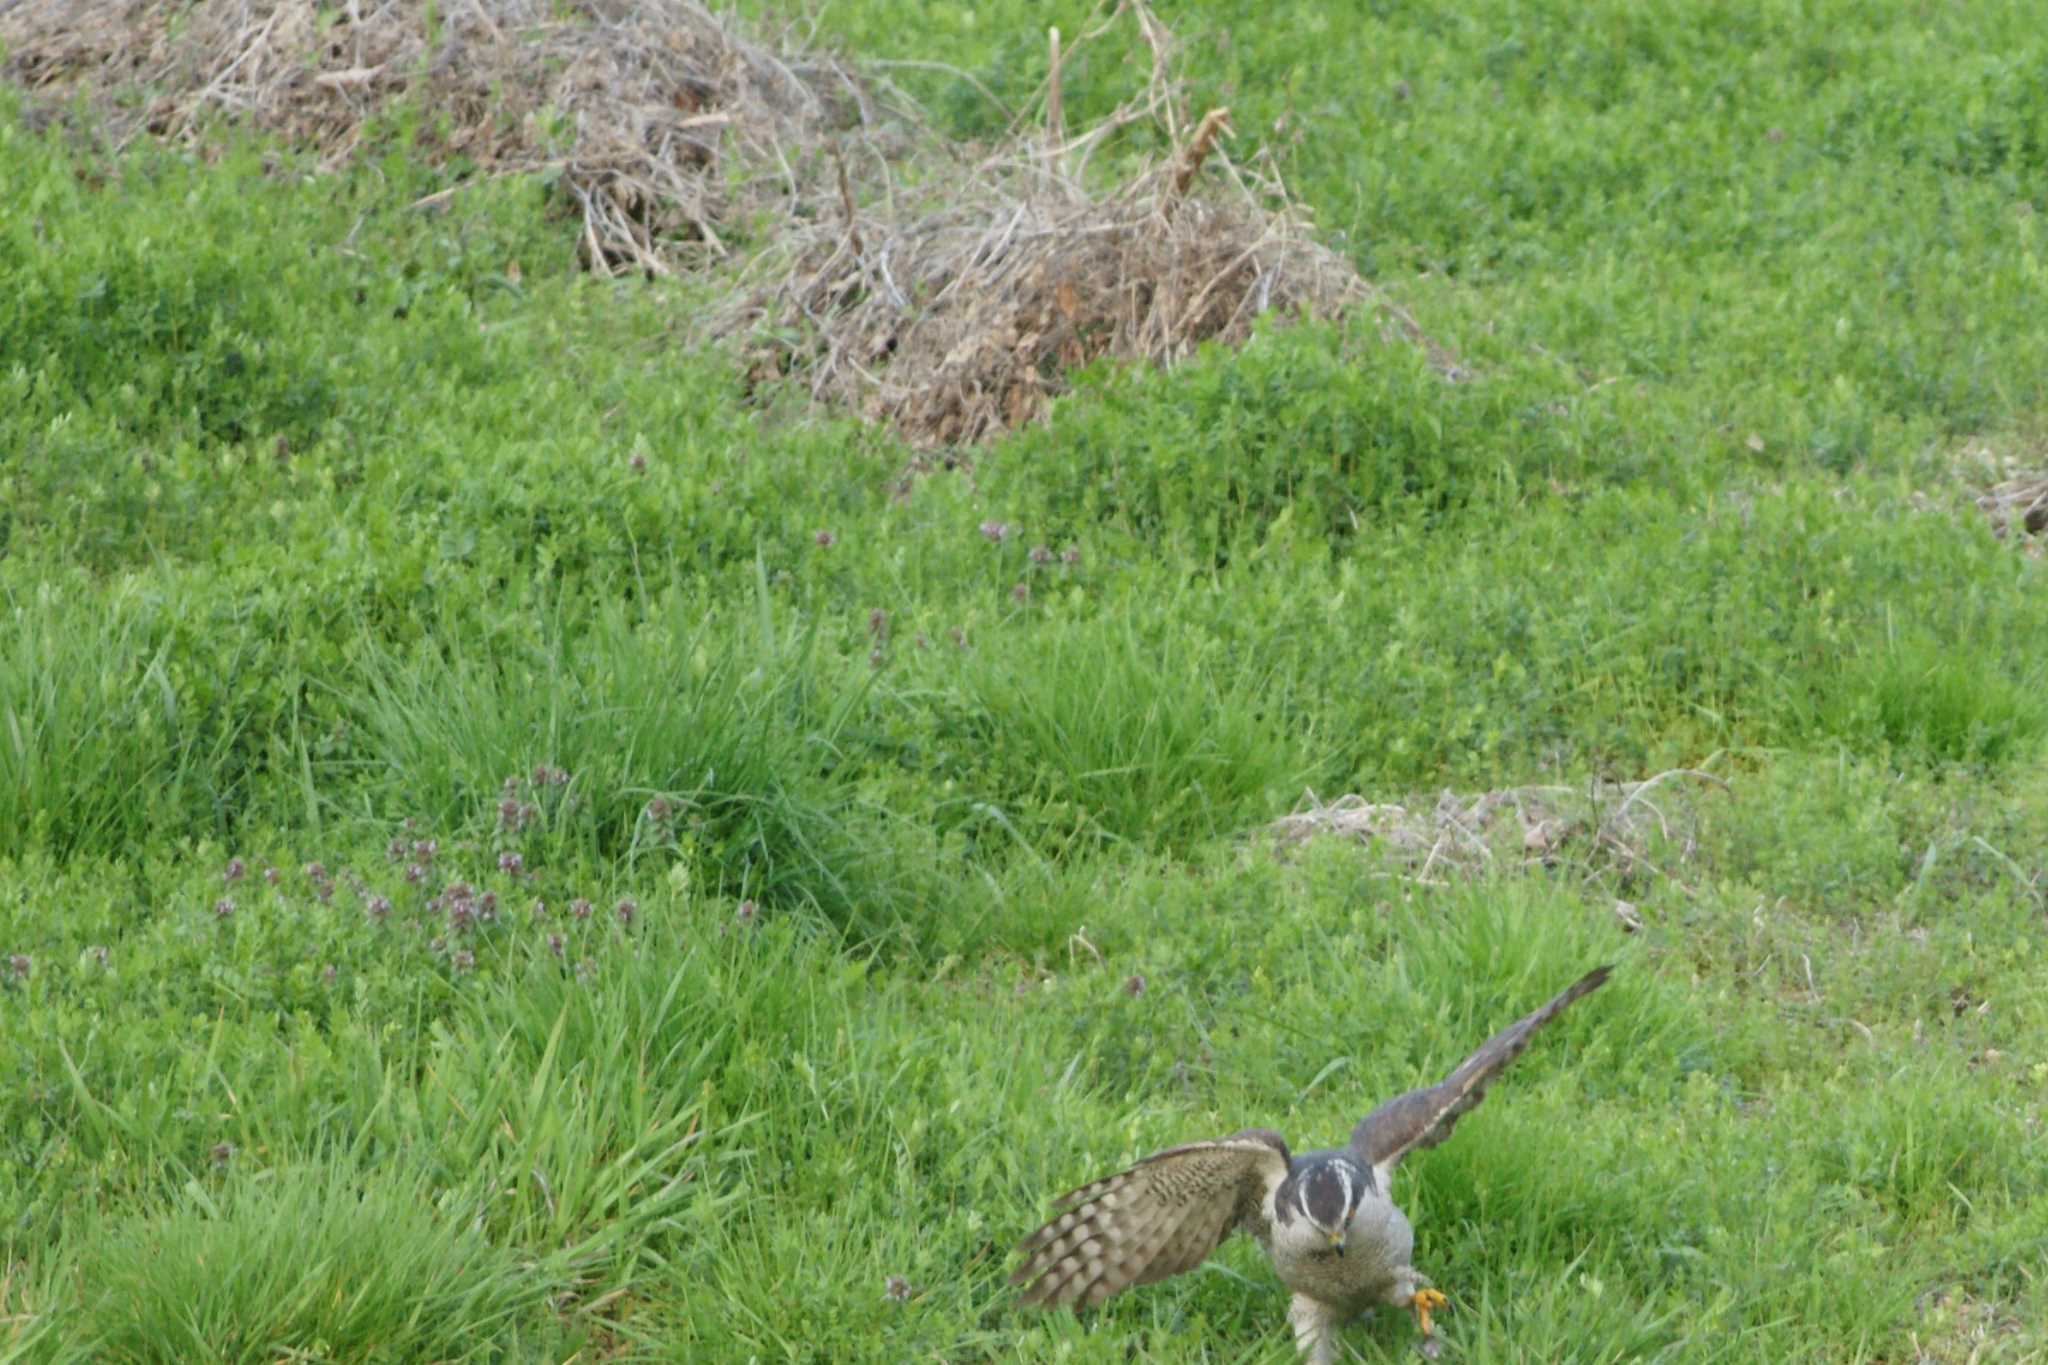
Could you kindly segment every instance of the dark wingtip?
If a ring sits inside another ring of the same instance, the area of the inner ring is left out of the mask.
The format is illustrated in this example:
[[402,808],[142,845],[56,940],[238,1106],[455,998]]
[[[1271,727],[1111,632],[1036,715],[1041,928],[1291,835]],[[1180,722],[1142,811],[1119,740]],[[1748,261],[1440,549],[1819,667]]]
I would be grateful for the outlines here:
[[1564,997],[1575,1000],[1605,984],[1614,970],[1614,964],[1604,964],[1589,971],[1561,993]]
[[1614,970],[1614,964],[1604,964],[1589,971],[1562,992],[1547,1010],[1562,1009],[1591,993],[1606,983]]

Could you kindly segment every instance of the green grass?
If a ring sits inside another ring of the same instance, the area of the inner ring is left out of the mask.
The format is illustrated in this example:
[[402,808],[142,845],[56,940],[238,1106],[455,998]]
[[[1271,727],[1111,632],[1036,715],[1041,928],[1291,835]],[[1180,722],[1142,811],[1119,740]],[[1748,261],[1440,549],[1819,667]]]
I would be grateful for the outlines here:
[[[1018,1309],[1007,1254],[1059,1190],[1162,1146],[1262,1122],[1318,1145],[1598,961],[1619,964],[1400,1185],[1459,1360],[1882,1361],[2048,1360],[2048,1113],[2048,804],[2042,565],[1985,526],[1962,480],[1961,445],[2039,451],[2048,47],[2029,5],[1253,6],[1210,0],[1175,15],[1197,103],[1230,103],[1244,153],[1270,144],[1325,232],[1476,373],[1455,386],[1366,323],[1275,329],[1167,373],[1092,372],[1050,420],[895,493],[911,452],[854,419],[750,404],[736,358],[679,346],[703,286],[587,279],[538,182],[477,183],[422,213],[442,174],[391,154],[315,179],[285,150],[232,143],[211,160],[141,144],[114,158],[0,115],[0,951],[0,1359],[1289,1361],[1282,1293],[1249,1244],[1077,1320]],[[1469,881],[1339,842],[1281,852],[1255,832],[1313,790],[1432,809],[1439,793],[1641,777],[1683,764],[1725,779],[1642,865],[1585,841]],[[864,55],[951,64],[1021,108],[1044,71],[1044,26],[1085,30],[1085,7],[999,2],[827,8],[821,34]],[[1136,77],[1109,36],[1070,64],[1069,120],[1106,113]],[[894,69],[962,136],[1002,127],[972,87],[925,67]],[[1413,1329],[1382,1316],[1346,1333],[1364,1360],[1406,1360]]]

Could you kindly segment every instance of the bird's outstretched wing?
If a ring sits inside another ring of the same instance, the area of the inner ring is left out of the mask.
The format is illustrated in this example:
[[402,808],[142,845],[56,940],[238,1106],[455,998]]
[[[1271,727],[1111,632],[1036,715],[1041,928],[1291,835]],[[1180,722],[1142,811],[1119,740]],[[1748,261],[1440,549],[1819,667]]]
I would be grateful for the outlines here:
[[1564,1009],[1605,982],[1612,968],[1604,965],[1588,973],[1549,1002],[1491,1037],[1440,1084],[1406,1093],[1379,1106],[1357,1124],[1350,1139],[1353,1150],[1372,1168],[1377,1186],[1384,1192],[1391,1169],[1410,1151],[1436,1145],[1448,1137],[1459,1117],[1478,1105],[1494,1078],[1525,1050],[1534,1034]]
[[1255,1129],[1218,1140],[1188,1144],[1149,1156],[1127,1170],[1073,1190],[1056,1201],[1057,1215],[1018,1246],[1025,1259],[1011,1283],[1026,1286],[1022,1301],[1051,1308],[1097,1304],[1132,1285],[1154,1282],[1196,1267],[1237,1227],[1262,1217],[1266,1197],[1287,1175],[1291,1159],[1285,1142],[1277,1132]]

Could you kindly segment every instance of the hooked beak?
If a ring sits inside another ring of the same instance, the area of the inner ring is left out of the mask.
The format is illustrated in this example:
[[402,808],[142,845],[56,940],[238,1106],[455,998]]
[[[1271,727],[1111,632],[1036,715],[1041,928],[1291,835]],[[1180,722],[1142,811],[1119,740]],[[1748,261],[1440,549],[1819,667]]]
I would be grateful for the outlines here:
[[1336,1255],[1343,1256],[1345,1248],[1345,1234],[1340,1231],[1329,1235],[1330,1246]]

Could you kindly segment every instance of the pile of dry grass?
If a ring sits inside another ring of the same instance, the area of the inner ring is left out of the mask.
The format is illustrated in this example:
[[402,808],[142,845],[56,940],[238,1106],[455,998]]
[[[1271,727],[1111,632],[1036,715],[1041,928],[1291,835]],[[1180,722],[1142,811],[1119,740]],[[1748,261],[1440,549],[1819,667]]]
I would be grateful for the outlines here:
[[1303,809],[1274,823],[1268,830],[1283,847],[1334,834],[1377,848],[1401,878],[1434,886],[1491,872],[1553,868],[1570,861],[1592,873],[1615,873],[1625,878],[1674,877],[1673,869],[1696,855],[1699,818],[1693,789],[1676,779],[1727,790],[1721,779],[1695,769],[1672,769],[1638,782],[1596,781],[1587,787],[1533,786],[1486,792],[1468,798],[1446,790],[1428,811],[1348,795],[1324,804],[1311,791]]
[[417,112],[418,146],[443,163],[464,158],[485,174],[555,172],[582,209],[586,264],[604,273],[625,265],[665,274],[681,259],[724,252],[720,229],[754,207],[733,200],[731,164],[775,160],[785,148],[815,143],[868,116],[869,97],[849,71],[829,59],[785,60],[690,0],[456,0],[436,7],[407,0],[197,0],[185,5],[138,0],[15,0],[0,10],[8,76],[33,91],[85,96],[119,145],[143,133],[199,142],[223,114],[317,152],[329,169],[345,164],[401,98]]
[[[1072,368],[1104,356],[1166,365],[1205,341],[1241,342],[1259,313],[1326,316],[1373,298],[1391,334],[1426,345],[1449,377],[1458,369],[1404,314],[1380,301],[1344,258],[1316,244],[1275,174],[1235,165],[1223,150],[1224,110],[1191,120],[1172,72],[1171,38],[1141,0],[1125,0],[1075,45],[1126,32],[1151,55],[1147,87],[1102,125],[1070,138],[1063,127],[1058,36],[1033,121],[994,149],[962,149],[941,138],[906,98],[835,60],[756,43],[692,0],[452,0],[434,7],[403,0],[0,0],[7,75],[34,91],[85,96],[118,143],[144,133],[202,143],[222,116],[252,124],[339,166],[371,141],[401,99],[414,111],[417,148],[487,175],[550,172],[578,208],[584,261],[598,273],[727,266],[730,305],[708,311],[709,332],[746,337],[757,377],[790,376],[817,397],[895,424],[920,446],[961,444],[1040,417]],[[1092,154],[1131,124],[1159,129],[1169,153],[1101,192],[1086,172]]]
[[2048,531],[2048,475],[2038,471],[2001,480],[1977,496],[1976,501],[2001,537],[2037,537]]
[[[799,374],[814,395],[894,423],[922,445],[957,445],[1035,420],[1064,388],[1066,374],[1103,356],[1171,365],[1206,341],[1240,344],[1260,314],[1327,318],[1368,300],[1380,308],[1384,334],[1423,344],[1450,378],[1462,372],[1405,314],[1383,301],[1346,259],[1318,244],[1275,172],[1234,164],[1225,151],[1226,109],[1191,119],[1173,77],[1172,38],[1140,0],[1127,0],[1074,46],[1098,41],[1128,20],[1149,53],[1151,76],[1144,90],[1099,125],[1070,137],[1061,118],[1061,40],[1052,32],[1050,73],[1037,99],[1042,115],[991,152],[959,166],[938,195],[918,196],[893,183],[880,195],[859,194],[842,161],[837,213],[818,213],[761,259],[757,287],[731,320],[758,338],[756,374]],[[1157,130],[1170,152],[1111,188],[1091,191],[1090,158],[1112,137],[1134,124]],[[1196,195],[1205,168],[1222,193]]]
[[[1974,438],[1958,447],[1951,458],[1980,512],[1988,519],[1996,536],[2019,545],[2028,554],[2038,556],[2048,547],[2048,439],[2037,432]],[[1915,505],[1929,508],[1939,505],[1933,495],[1915,494]]]

